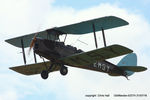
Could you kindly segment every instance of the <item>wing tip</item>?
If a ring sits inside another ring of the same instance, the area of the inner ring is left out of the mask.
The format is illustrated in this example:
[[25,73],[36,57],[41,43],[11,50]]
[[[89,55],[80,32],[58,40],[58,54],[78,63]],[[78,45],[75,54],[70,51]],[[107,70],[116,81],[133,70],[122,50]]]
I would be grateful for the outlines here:
[[109,17],[113,17],[119,19],[124,22],[124,23],[123,27],[125,25],[130,25],[128,24],[130,23],[125,20],[119,17],[115,16],[107,16]]
[[26,75],[30,75],[26,73],[19,70],[18,67],[9,67],[9,69],[21,74]]
[[9,67],[9,69],[15,71],[14,67]]
[[114,44],[114,46],[126,49],[127,51],[128,49],[128,53],[132,53],[133,51],[133,50],[129,48],[118,44]]

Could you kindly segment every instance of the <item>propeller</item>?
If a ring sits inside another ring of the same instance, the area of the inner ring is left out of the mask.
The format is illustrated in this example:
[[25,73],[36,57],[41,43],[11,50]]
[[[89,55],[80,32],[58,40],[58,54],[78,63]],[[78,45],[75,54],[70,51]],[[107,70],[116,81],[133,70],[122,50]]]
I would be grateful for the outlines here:
[[33,38],[33,39],[30,44],[30,47],[28,53],[30,56],[31,48],[32,50],[34,43],[35,45],[36,37],[38,34],[39,33],[37,33],[36,33]]

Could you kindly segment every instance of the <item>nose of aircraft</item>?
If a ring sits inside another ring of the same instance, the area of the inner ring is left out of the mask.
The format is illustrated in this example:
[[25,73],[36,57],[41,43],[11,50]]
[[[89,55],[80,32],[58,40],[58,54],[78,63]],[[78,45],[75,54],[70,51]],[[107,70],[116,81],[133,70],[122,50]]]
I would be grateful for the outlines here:
[[37,37],[35,41],[34,42],[33,48],[34,50],[38,50],[39,46],[40,43],[42,39]]

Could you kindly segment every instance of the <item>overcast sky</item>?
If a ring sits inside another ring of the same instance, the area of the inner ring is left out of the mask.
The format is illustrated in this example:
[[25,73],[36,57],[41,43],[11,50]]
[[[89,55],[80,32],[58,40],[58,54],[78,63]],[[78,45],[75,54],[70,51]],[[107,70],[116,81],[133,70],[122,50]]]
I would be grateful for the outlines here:
[[[85,70],[74,68],[69,67],[69,71],[67,76],[61,76],[59,72],[50,73],[49,78],[46,80],[41,79],[40,75],[29,76],[25,76],[17,73],[8,69],[10,67],[23,64],[21,49],[15,47],[5,42],[6,39],[47,29],[52,27],[61,26],[73,23],[87,20],[100,17],[107,16],[116,16],[121,18],[129,22],[128,26],[112,29],[105,31],[106,35],[107,45],[115,44],[119,44],[128,47],[133,50],[137,54],[138,60],[138,65],[144,66],[148,68],[150,65],[149,61],[150,59],[150,45],[149,41],[150,33],[150,15],[149,11],[150,7],[150,0],[96,0],[42,0],[0,0],[0,63],[0,100],[29,100],[38,99],[49,100],[47,99],[58,100],[62,99],[71,100],[92,100],[106,100],[110,99],[117,100],[123,99],[124,100],[128,99],[131,100],[135,99],[138,100],[150,100],[150,82],[149,78],[150,74],[149,68],[147,71],[139,73],[135,73],[134,75],[129,77],[129,81],[122,77],[112,77],[106,74],[92,71]],[[93,38],[93,34],[88,34],[86,35],[78,36],[74,36],[70,35],[67,39],[66,44],[70,44],[86,51],[90,50],[95,49],[95,46]],[[147,94],[149,97],[128,97],[124,98],[114,97],[113,94]],[[94,97],[96,98],[85,97],[89,94],[110,94],[110,97]],[[101,32],[97,32],[98,44],[99,48],[103,46],[101,38],[102,40]],[[116,57],[118,58],[109,59],[112,63],[117,64],[122,57]],[[33,62],[32,54],[31,56],[27,56],[29,63]],[[86,45],[76,40],[78,39],[88,44]]]

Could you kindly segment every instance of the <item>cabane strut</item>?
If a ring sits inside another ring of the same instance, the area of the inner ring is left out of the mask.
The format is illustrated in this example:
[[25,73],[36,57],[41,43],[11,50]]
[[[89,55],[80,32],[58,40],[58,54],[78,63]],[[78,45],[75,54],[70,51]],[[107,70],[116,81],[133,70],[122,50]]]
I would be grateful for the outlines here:
[[37,62],[36,55],[33,49],[34,60],[36,64]]

